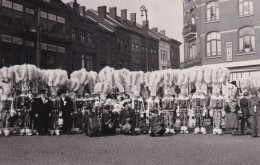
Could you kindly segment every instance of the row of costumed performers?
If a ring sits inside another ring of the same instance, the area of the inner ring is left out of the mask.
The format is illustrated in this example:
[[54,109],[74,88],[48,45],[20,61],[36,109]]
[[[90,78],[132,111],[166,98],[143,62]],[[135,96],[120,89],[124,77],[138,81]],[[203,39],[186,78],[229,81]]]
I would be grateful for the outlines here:
[[238,87],[242,93],[254,93],[258,91],[260,86],[259,82],[259,78],[253,78],[249,80],[239,80],[236,85],[229,82],[229,69],[223,68],[195,67],[181,70],[171,69],[160,71],[147,72],[137,71],[130,71],[126,69],[115,70],[109,67],[105,67],[98,73],[91,71],[89,72],[84,69],[72,72],[69,76],[66,71],[59,69],[44,70],[28,64],[0,68],[0,94],[1,100],[0,133],[7,136],[12,132],[18,132],[22,135],[43,134],[50,134],[85,133],[91,136],[97,134],[113,134],[121,132],[126,134],[143,133],[150,133],[151,136],[163,135],[165,133],[175,133],[175,128],[179,128],[181,133],[188,133],[188,127],[194,127],[194,134],[206,134],[205,121],[206,117],[211,116],[213,120],[213,134],[222,134],[222,127],[225,126],[234,130],[238,128],[238,123],[237,114],[241,111]]

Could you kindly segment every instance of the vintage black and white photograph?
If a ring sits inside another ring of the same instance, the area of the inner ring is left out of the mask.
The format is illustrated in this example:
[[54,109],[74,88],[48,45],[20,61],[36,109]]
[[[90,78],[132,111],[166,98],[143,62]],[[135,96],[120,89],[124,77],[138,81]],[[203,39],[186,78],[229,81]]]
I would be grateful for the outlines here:
[[0,165],[255,165],[260,164],[260,17],[260,0],[255,0],[0,0]]

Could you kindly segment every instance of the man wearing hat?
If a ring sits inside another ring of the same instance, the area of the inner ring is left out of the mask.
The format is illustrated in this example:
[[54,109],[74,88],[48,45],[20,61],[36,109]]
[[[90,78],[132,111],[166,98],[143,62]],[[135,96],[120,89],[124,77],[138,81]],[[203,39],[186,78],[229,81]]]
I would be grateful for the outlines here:
[[73,104],[71,99],[70,98],[65,96],[65,90],[61,89],[60,91],[59,89],[60,101],[60,105],[62,113],[63,122],[62,133],[65,134],[69,134],[71,133],[72,123]]
[[260,97],[259,99],[257,91],[254,91],[252,94],[252,98],[250,100],[250,116],[253,120],[252,125],[252,137],[257,137],[257,128],[259,132],[260,126]]
[[240,99],[240,107],[242,112],[241,125],[241,135],[245,134],[244,133],[245,124],[247,124],[247,128],[248,127],[250,128],[251,126],[249,122],[250,113],[249,108],[250,110],[250,105],[248,97],[248,93],[246,92],[244,92],[243,96],[244,97]]
[[47,97],[45,88],[40,91],[40,97],[38,98],[36,98],[37,105],[35,107],[36,110],[35,115],[38,120],[38,131],[40,135],[44,135],[48,134],[48,127],[50,115],[51,109],[51,103],[49,99]]

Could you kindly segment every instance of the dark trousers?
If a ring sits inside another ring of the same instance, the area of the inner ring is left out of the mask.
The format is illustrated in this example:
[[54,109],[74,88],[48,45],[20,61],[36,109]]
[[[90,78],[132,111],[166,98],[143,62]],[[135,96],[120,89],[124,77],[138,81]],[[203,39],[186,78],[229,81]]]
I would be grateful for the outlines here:
[[48,134],[48,124],[49,126],[48,120],[49,122],[48,118],[44,117],[40,117],[39,119],[38,132],[41,134]]
[[251,128],[251,125],[247,116],[243,116],[241,119],[241,126],[240,124],[241,128],[241,134],[244,134],[245,124],[246,124],[248,128]]
[[62,129],[62,133],[70,133],[71,132],[72,124],[72,117],[70,116],[65,116],[64,118],[63,116],[63,121],[64,119]]
[[252,129],[252,135],[255,136],[257,135],[257,133],[260,129],[260,116],[253,116]]

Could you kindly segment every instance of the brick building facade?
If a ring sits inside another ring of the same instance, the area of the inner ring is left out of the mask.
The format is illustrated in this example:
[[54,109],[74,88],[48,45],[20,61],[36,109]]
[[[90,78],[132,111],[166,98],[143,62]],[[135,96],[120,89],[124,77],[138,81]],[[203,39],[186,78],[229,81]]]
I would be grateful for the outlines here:
[[260,16],[260,11],[256,8],[260,6],[260,1],[254,0],[220,0],[216,1],[208,0],[199,0],[195,1],[189,0],[184,0],[184,27],[183,31],[185,52],[185,56],[184,67],[188,67],[196,65],[219,66],[228,67],[231,71],[230,80],[235,81],[239,78],[247,78],[259,74],[260,68],[260,22],[259,18]]
[[[126,9],[121,10],[121,16],[118,16],[116,7],[109,8],[108,13],[106,6],[100,6],[96,11],[92,9],[87,9],[74,1],[66,4],[59,0],[0,0],[0,13],[1,17],[0,22],[0,65],[3,66],[28,63],[37,65],[41,68],[46,69],[52,69],[59,68],[67,70],[70,73],[75,70],[83,68],[89,70],[99,71],[106,66],[110,66],[117,69],[126,68],[133,71],[143,70],[144,71],[148,70],[150,71],[159,69],[159,39],[149,32],[147,36],[146,26],[136,23],[136,14],[131,12],[129,21]],[[146,51],[148,55],[146,58]]]

